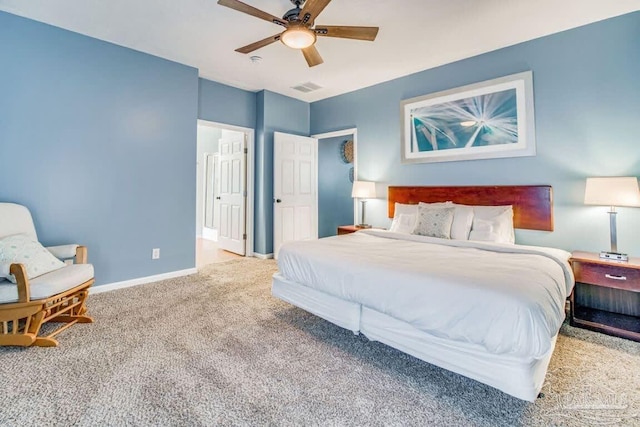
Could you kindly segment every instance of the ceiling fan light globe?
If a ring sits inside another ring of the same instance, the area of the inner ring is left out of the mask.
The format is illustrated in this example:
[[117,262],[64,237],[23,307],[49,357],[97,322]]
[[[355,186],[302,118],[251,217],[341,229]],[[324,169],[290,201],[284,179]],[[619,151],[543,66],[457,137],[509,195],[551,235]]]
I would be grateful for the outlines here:
[[291,48],[296,49],[304,49],[314,44],[316,40],[316,36],[314,32],[306,28],[298,27],[294,27],[286,30],[282,33],[281,38],[282,43]]

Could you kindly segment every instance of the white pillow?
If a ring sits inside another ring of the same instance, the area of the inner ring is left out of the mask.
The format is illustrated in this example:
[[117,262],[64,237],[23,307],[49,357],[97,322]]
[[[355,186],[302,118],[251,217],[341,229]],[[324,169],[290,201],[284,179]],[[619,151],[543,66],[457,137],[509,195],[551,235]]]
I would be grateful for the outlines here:
[[396,217],[395,217],[391,225],[390,230],[392,232],[407,234],[411,234],[415,228],[417,215],[413,214],[400,214]]
[[455,207],[437,207],[433,208],[422,205],[419,210],[417,223],[412,234],[447,239],[451,239],[451,228],[454,218]]
[[38,242],[34,240],[26,234],[17,234],[0,239],[0,277],[6,278],[16,284],[16,279],[10,272],[10,266],[14,263],[21,263],[25,265],[27,273],[29,279],[54,271],[65,266],[65,264],[54,256]]
[[511,205],[494,206],[466,205],[455,205],[458,206],[468,206],[473,208],[476,217],[482,219],[491,219],[502,214],[506,212],[510,212],[513,217],[513,209]]
[[455,204],[451,202],[431,203],[427,204],[420,201],[419,206],[426,206],[436,208],[455,207],[454,217],[450,232],[451,239],[460,240],[468,240],[471,229],[474,216],[474,211],[472,207],[468,206]]
[[474,227],[471,231],[469,236],[469,240],[480,241],[489,241],[494,242],[499,240],[499,237],[494,230],[493,222],[481,219],[475,219],[474,222]]
[[410,227],[409,234],[413,230],[417,218],[418,210],[418,204],[402,204],[396,202],[394,210],[394,217],[392,223],[390,227],[390,231],[401,232],[395,230],[401,230],[406,227],[399,223],[401,215],[405,215],[404,220],[405,222],[409,221],[412,216],[413,218],[413,223]]
[[394,216],[394,220],[400,214],[410,214],[417,215],[418,211],[418,204],[403,204],[395,202]]
[[[515,244],[515,234],[513,224],[513,209],[511,205],[506,206],[473,206],[474,216],[471,232],[469,236],[469,240],[493,241],[494,242]],[[491,231],[487,235],[487,221],[491,226]],[[482,235],[482,239],[477,237]]]

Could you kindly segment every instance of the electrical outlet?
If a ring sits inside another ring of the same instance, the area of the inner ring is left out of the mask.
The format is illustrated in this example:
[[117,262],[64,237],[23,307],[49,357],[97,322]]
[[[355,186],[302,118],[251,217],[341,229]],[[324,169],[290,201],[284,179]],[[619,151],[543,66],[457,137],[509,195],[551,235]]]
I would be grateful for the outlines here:
[[160,249],[158,248],[154,248],[152,251],[152,259],[159,259],[160,257]]

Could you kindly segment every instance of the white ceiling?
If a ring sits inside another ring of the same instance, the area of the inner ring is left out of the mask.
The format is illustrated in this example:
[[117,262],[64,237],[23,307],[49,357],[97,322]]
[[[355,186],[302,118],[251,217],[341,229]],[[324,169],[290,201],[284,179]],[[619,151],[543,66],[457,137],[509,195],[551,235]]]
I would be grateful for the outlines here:
[[[313,68],[308,67],[301,53],[276,42],[249,55],[237,53],[233,49],[281,32],[281,27],[221,6],[213,0],[0,0],[0,9],[5,11],[198,68],[201,77],[252,91],[265,89],[310,102],[358,89],[426,69],[539,37],[640,9],[640,0],[333,0],[315,22],[324,25],[347,25],[380,26],[377,41],[371,42],[319,37],[316,46],[326,62]],[[249,4],[279,17],[292,7],[290,0],[243,0]],[[290,88],[310,80],[324,88],[305,94]],[[259,55],[263,60],[256,64],[249,60],[250,55]]]

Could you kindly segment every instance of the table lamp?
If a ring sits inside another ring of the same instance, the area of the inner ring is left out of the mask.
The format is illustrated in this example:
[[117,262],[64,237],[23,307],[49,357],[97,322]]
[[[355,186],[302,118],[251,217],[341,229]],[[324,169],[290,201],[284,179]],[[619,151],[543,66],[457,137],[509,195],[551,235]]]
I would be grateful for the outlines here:
[[367,199],[376,197],[376,187],[375,182],[363,181],[354,181],[352,191],[352,197],[360,199],[362,205],[361,212],[361,223],[355,226],[362,228],[370,228],[371,226],[365,223],[365,210]]
[[640,193],[637,177],[596,177],[594,178],[587,178],[584,201],[585,204],[590,205],[610,206],[610,228],[611,250],[601,252],[599,257],[623,261],[628,261],[628,255],[623,253],[618,252],[617,243],[616,216],[616,207],[622,206],[629,207],[640,207]]

